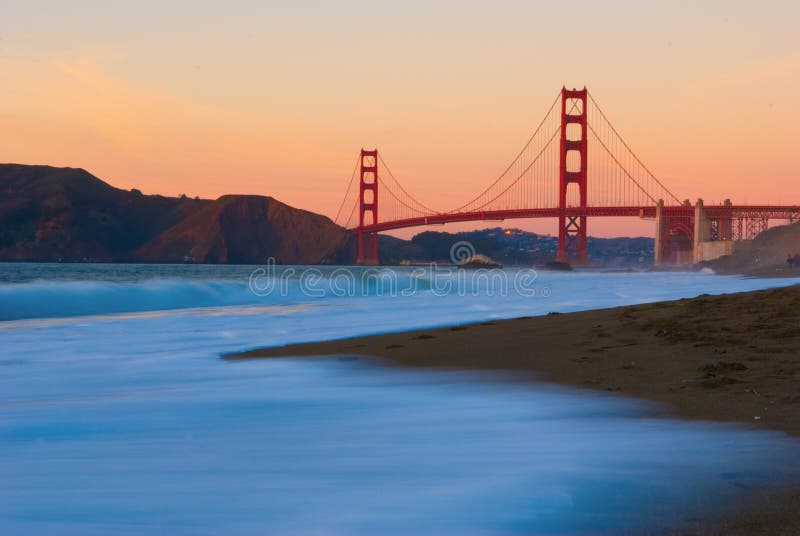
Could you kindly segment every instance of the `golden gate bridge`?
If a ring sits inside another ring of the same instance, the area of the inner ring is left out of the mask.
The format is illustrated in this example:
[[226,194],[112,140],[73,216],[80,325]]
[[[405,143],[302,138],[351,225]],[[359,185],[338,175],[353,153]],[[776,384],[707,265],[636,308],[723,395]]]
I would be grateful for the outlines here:
[[420,202],[405,190],[377,150],[362,149],[335,221],[356,234],[358,243],[358,263],[378,264],[378,233],[417,226],[462,222],[533,218],[556,218],[558,222],[558,241],[557,260],[587,263],[587,222],[590,217],[635,217],[655,220],[655,264],[695,262],[731,252],[734,241],[752,238],[768,227],[770,220],[800,220],[800,205],[736,205],[727,200],[722,205],[705,205],[699,198],[693,206],[688,200],[682,201],[659,180],[638,157],[615,128],[587,89],[569,89],[563,87],[530,137],[516,156],[488,186],[470,201],[448,211],[437,211]]

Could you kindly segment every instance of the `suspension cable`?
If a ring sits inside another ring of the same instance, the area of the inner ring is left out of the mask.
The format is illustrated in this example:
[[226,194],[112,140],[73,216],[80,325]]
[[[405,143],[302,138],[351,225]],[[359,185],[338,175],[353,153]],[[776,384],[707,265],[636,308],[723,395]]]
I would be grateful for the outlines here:
[[599,106],[591,93],[587,89],[587,93],[594,107],[600,114],[623,145],[631,154],[647,173],[666,193],[670,195],[675,202],[680,205],[681,204],[679,200],[647,167],[632,150],[618,132]]
[[514,159],[510,162],[503,172],[484,190],[474,198],[467,203],[458,208],[448,211],[448,213],[452,213],[459,212],[473,203],[488,192],[506,175],[513,165],[517,162],[534,139],[543,126],[561,96],[561,92],[559,92],[543,118],[533,133]]
[[344,207],[353,184],[358,169],[360,156],[356,159],[356,163],[355,165],[344,197],[337,212],[336,219],[335,217],[334,222],[340,221],[338,220]]
[[530,169],[538,160],[548,147],[549,147],[560,131],[560,126],[551,136],[545,145],[527,167],[518,175],[516,179],[509,184],[504,190],[500,192],[493,198],[475,208],[477,210],[485,207],[496,200],[510,190],[513,186],[519,182]]
[[401,192],[407,196],[412,202],[416,204],[424,210],[419,212],[429,211],[432,214],[437,214],[439,212],[425,205],[420,202],[405,190],[402,185],[395,177],[386,163],[379,152],[378,156],[381,163],[388,173]]
[[600,144],[606,151],[612,159],[628,177],[649,199],[655,203],[657,202],[636,180],[613,154],[603,141],[600,138],[592,126],[587,123],[587,126],[590,131],[595,137]]

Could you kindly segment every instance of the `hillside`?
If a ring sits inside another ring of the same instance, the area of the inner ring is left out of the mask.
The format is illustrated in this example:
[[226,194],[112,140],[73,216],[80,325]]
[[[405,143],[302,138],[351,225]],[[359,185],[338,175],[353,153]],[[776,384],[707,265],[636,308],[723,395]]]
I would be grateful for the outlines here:
[[113,187],[82,169],[0,164],[0,261],[182,262],[188,260],[205,263],[261,263],[271,256],[284,263],[348,262],[354,255],[349,234],[325,217],[291,207],[268,197],[252,196],[224,196],[216,201],[142,194],[136,190],[128,191]]
[[279,264],[293,264],[346,263],[351,260],[350,232],[333,224],[327,217],[290,207],[270,197],[226,195],[204,206],[196,212],[162,233],[136,251],[135,257],[140,261],[161,262],[180,262],[186,257],[198,262],[243,264],[262,263],[271,256]]
[[[422,232],[413,237],[410,243],[397,240],[381,242],[381,259],[399,260],[403,258],[416,261],[450,261],[450,248],[458,241],[468,241],[477,253],[486,255],[506,266],[528,266],[545,263],[554,259],[557,252],[557,237],[514,229],[492,228],[482,230],[453,233],[429,231]],[[630,238],[601,238],[589,237],[587,247],[592,265],[612,268],[647,267],[652,265],[654,240],[646,237]]]
[[[698,266],[711,268],[718,273],[727,274],[772,275],[788,272],[787,256],[800,254],[800,221],[792,224],[773,227],[762,232],[751,241],[745,241],[737,243],[734,253],[715,260],[702,263]],[[800,275],[800,263],[794,269],[795,275]]]

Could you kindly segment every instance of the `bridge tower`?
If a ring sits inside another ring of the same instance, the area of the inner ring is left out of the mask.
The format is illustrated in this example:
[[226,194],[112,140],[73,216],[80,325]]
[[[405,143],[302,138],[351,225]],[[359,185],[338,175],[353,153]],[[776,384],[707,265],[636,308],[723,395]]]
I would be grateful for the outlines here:
[[[366,150],[362,148],[360,155],[360,182],[359,205],[359,225],[357,231],[358,243],[357,264],[377,265],[379,261],[378,252],[378,233],[364,231],[365,225],[378,224],[378,149]],[[365,221],[368,213],[371,221]]]
[[[579,262],[587,262],[587,218],[584,210],[584,215],[569,215],[567,211],[568,191],[572,183],[577,185],[579,197],[579,208],[585,209],[587,204],[587,91],[585,87],[581,90],[561,88],[561,116],[559,180],[559,235],[557,259],[563,261],[575,256]],[[568,137],[568,126],[572,124],[577,125],[580,131],[579,136]]]

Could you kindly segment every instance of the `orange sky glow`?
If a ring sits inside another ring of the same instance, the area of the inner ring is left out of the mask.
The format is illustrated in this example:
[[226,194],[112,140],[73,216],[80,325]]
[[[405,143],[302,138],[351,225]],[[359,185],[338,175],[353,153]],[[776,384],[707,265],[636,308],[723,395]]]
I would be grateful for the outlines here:
[[[469,200],[499,174],[527,139],[562,85],[589,88],[608,116],[643,161],[678,197],[721,202],[800,204],[800,106],[800,39],[797,34],[800,6],[795,2],[573,2],[568,4],[545,2],[171,2],[2,2],[0,8],[0,161],[82,167],[119,188],[138,188],[147,193],[214,197],[227,193],[269,194],[291,205],[335,216],[360,147],[376,147],[409,192],[432,208],[447,210]],[[652,234],[652,222],[590,221],[589,233],[598,236]],[[497,224],[555,233],[554,221],[522,221]],[[464,224],[435,229],[453,231],[477,226]],[[397,234],[408,237],[422,228]]]

